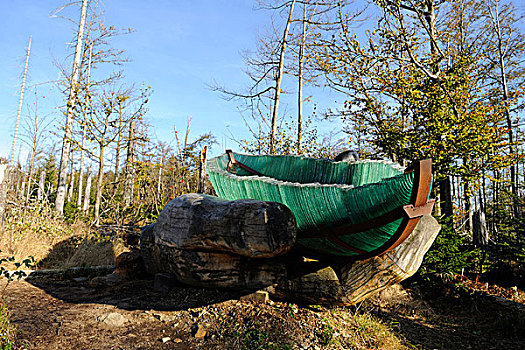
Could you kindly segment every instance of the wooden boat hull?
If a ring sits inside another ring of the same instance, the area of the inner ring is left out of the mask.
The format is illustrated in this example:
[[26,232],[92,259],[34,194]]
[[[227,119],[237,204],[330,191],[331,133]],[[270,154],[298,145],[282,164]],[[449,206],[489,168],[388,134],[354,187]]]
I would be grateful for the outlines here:
[[383,254],[401,243],[414,229],[420,217],[431,212],[434,201],[428,201],[432,181],[430,160],[421,161],[406,169],[392,162],[379,161],[337,162],[326,160],[292,156],[253,156],[230,153],[211,159],[208,165],[210,179],[218,196],[230,200],[246,198],[283,203],[289,207],[296,217],[298,229],[298,244],[313,256],[332,258],[364,258]]

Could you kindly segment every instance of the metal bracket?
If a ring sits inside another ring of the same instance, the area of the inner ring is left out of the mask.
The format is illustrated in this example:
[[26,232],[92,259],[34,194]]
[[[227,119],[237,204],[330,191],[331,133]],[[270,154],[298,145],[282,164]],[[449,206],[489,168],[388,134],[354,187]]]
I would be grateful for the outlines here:
[[415,208],[413,204],[403,206],[403,208],[409,219],[420,217],[426,215],[430,215],[433,209],[435,202],[435,200],[429,200],[425,205],[416,207]]

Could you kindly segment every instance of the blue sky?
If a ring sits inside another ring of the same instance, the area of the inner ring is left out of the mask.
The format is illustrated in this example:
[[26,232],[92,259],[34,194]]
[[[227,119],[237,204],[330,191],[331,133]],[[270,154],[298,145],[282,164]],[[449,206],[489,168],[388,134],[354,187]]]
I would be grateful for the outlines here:
[[[191,137],[210,131],[216,136],[219,143],[213,153],[219,153],[223,147],[235,148],[235,143],[227,139],[230,132],[238,138],[248,137],[244,123],[237,109],[237,103],[223,100],[218,93],[208,90],[207,84],[215,80],[231,89],[241,89],[248,84],[241,52],[255,48],[258,33],[264,33],[269,23],[269,13],[254,9],[254,1],[244,0],[218,0],[214,1],[190,0],[173,1],[167,0],[146,1],[140,0],[104,0],[105,24],[121,28],[133,28],[136,32],[113,41],[115,47],[126,50],[125,56],[133,60],[124,66],[127,82],[150,85],[154,91],[149,104],[149,118],[153,138],[169,142],[173,139],[173,126],[184,131],[187,118],[192,117]],[[7,157],[11,150],[25,51],[30,35],[33,39],[27,85],[32,85],[58,79],[58,70],[52,62],[57,61],[70,68],[75,25],[67,20],[50,17],[52,11],[68,2],[64,0],[1,0],[0,5],[3,19],[0,23],[0,68],[0,156]],[[38,87],[38,110],[40,115],[55,118],[51,130],[58,131],[63,123],[58,107],[65,103],[54,84],[43,84]],[[35,95],[27,90],[22,118],[27,117],[34,105]],[[295,114],[295,101],[290,98],[288,106],[285,97],[282,109]],[[73,19],[78,20],[80,8],[75,5],[66,11]],[[324,102],[336,99],[327,90]],[[311,112],[313,104],[308,104],[305,109],[307,114]]]

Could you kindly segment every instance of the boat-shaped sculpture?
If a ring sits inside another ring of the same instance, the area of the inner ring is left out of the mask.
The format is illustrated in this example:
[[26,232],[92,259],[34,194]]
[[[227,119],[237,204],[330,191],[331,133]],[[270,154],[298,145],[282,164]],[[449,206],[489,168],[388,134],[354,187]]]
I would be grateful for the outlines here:
[[228,150],[225,154],[211,159],[208,164],[208,174],[218,196],[228,200],[247,199],[280,202],[289,207],[295,216],[298,230],[297,243],[314,257],[334,259],[359,259],[380,255],[394,248],[405,240],[413,230],[421,217],[431,213],[434,201],[428,199],[432,183],[431,160],[419,161],[405,169],[396,163],[378,160],[367,160],[351,162],[340,162],[296,156],[273,156],[269,155],[255,156],[234,153]]

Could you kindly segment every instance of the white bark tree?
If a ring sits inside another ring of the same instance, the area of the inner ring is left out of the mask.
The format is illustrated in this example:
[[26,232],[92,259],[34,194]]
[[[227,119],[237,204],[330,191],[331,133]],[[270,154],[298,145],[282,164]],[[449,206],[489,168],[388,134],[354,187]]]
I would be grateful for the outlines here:
[[77,102],[78,88],[77,84],[78,84],[80,72],[81,57],[83,49],[84,31],[88,4],[89,0],[83,0],[81,9],[74,60],[73,62],[71,78],[69,86],[69,96],[67,104],[66,118],[64,132],[59,171],[57,191],[55,203],[55,212],[62,217],[66,193],[67,170],[69,157],[71,146],[71,142],[73,130],[73,119]]

